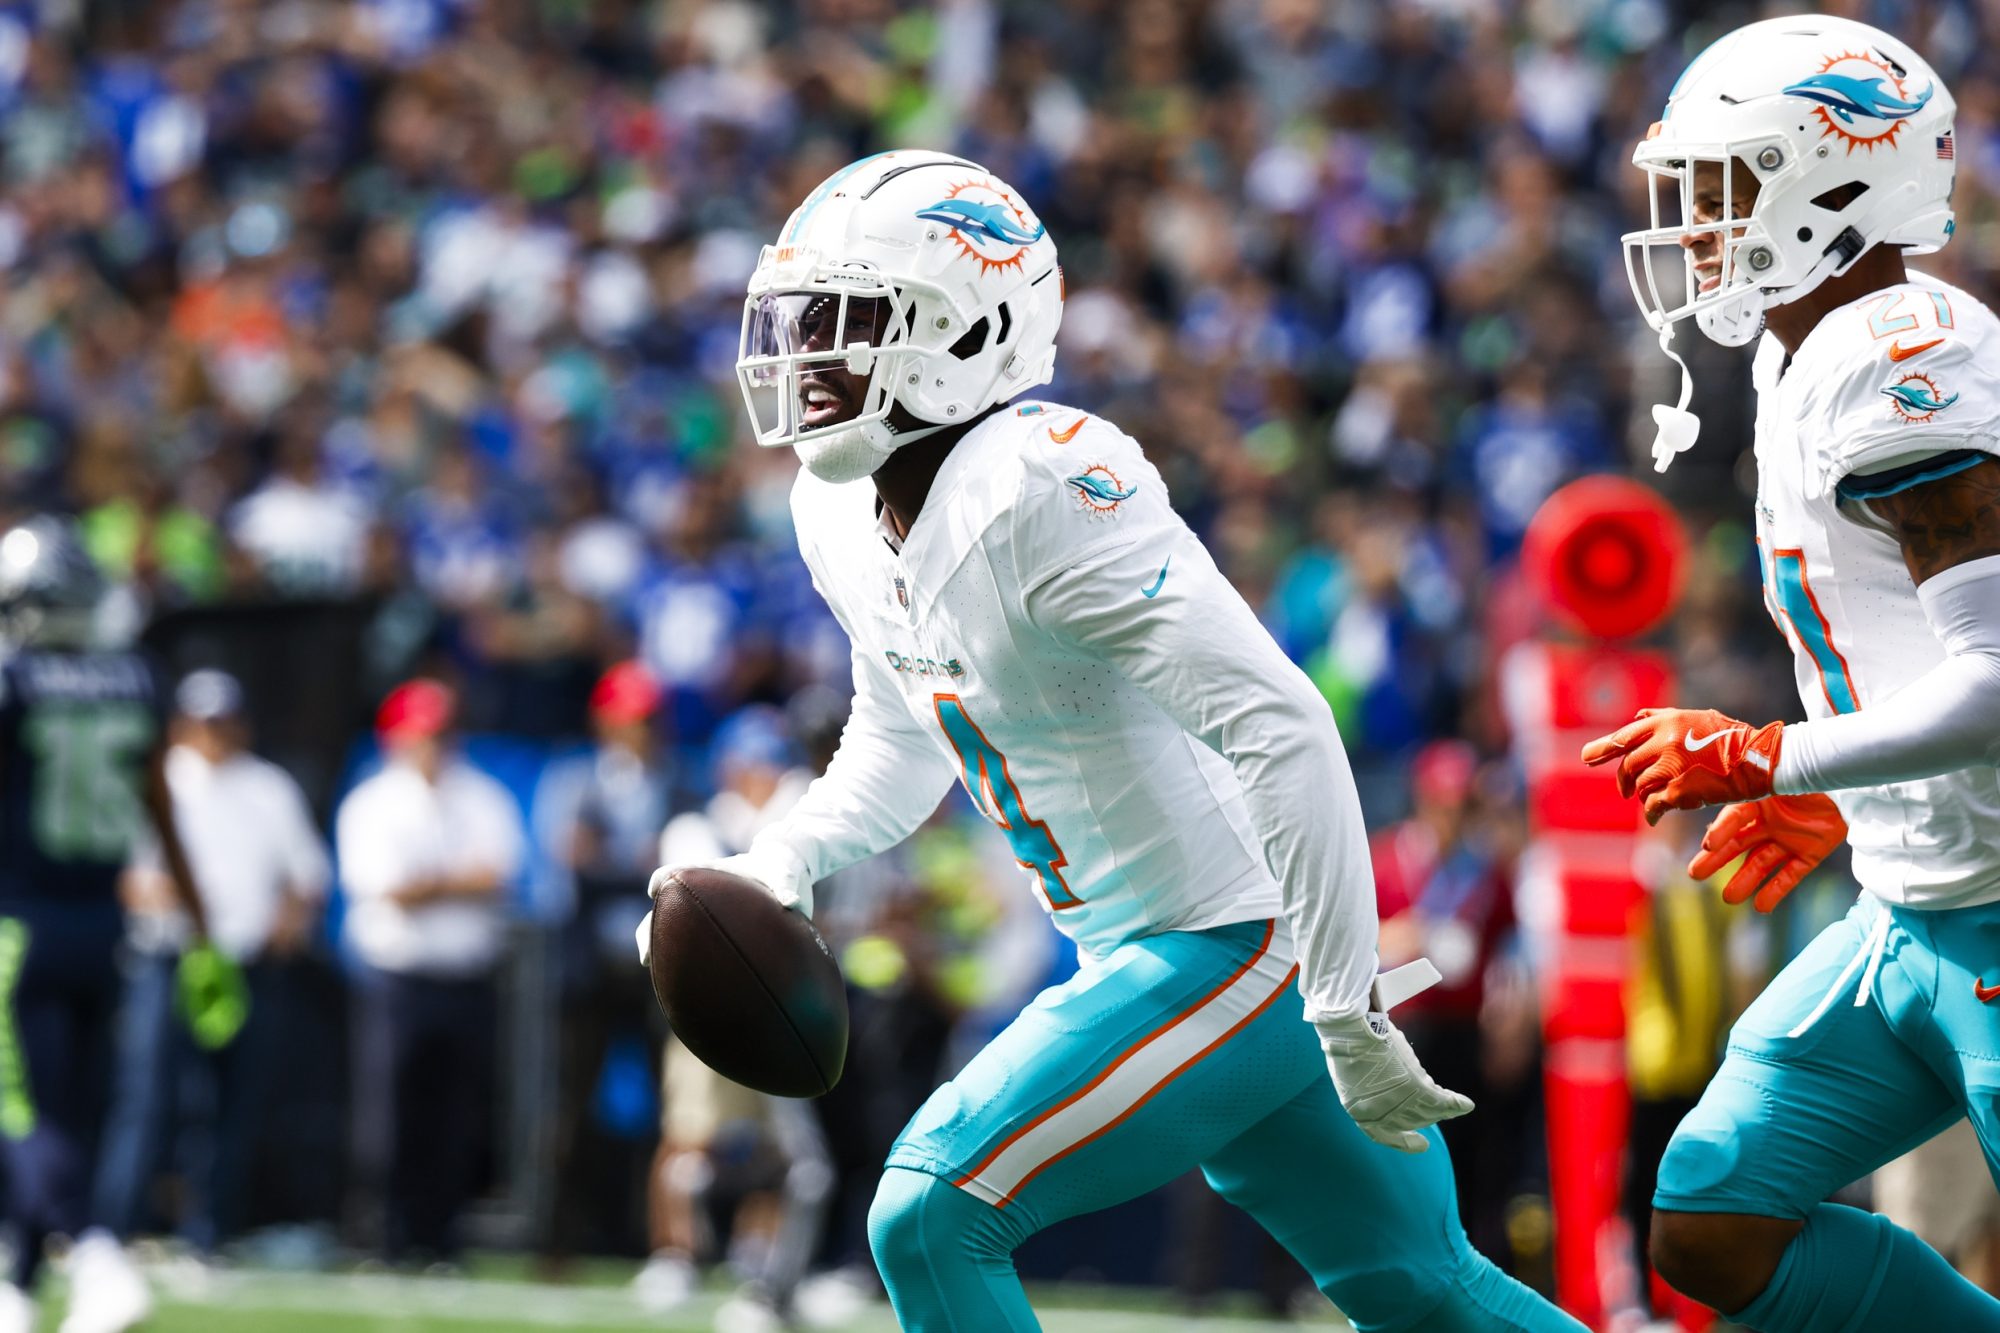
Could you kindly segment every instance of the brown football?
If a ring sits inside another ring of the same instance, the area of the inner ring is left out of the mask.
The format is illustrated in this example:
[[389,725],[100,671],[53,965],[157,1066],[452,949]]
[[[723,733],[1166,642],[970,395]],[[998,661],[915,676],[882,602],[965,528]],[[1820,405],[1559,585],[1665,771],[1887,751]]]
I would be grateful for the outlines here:
[[814,1097],[829,1091],[841,1077],[848,1042],[849,1020],[842,976],[828,946],[806,916],[783,907],[753,880],[722,871],[695,867],[673,871],[654,899],[650,963],[653,990],[676,1034],[691,1053],[723,1076],[758,1091],[789,1097]]

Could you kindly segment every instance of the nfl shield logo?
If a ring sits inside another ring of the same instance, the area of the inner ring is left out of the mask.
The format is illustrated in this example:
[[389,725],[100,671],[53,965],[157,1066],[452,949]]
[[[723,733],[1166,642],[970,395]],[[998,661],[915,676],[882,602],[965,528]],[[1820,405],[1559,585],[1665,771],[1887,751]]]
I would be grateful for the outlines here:
[[895,593],[899,604],[903,609],[907,610],[909,605],[905,580],[902,576],[898,575],[894,580]]

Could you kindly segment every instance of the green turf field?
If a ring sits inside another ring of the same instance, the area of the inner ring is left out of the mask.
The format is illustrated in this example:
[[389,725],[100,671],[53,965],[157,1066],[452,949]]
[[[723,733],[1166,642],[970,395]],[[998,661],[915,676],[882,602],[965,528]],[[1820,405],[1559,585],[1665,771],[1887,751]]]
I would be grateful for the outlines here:
[[[635,1333],[640,1330],[706,1333],[726,1291],[713,1289],[668,1317],[644,1314],[622,1285],[608,1285],[605,1270],[592,1270],[575,1283],[556,1284],[492,1278],[432,1278],[360,1273],[341,1274],[222,1271],[195,1285],[162,1273],[154,1280],[160,1307],[144,1328],[151,1333],[515,1333],[561,1328],[587,1333]],[[1274,1324],[1239,1313],[1192,1318],[1174,1311],[1158,1293],[1109,1288],[1064,1286],[1039,1288],[1033,1296],[1048,1333],[1153,1333],[1157,1330],[1186,1329],[1234,1333],[1273,1329]],[[855,1333],[888,1333],[896,1327],[885,1306],[875,1306],[844,1328]],[[41,1328],[52,1333],[60,1318],[61,1293],[53,1289],[44,1304]],[[1337,1330],[1346,1326],[1331,1315],[1310,1327]]]

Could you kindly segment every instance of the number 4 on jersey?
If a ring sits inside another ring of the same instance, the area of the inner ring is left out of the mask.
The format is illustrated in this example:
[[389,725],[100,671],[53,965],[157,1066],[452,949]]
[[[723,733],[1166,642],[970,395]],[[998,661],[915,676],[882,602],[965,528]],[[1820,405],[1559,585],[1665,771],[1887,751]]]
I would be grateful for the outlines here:
[[957,695],[934,694],[934,705],[941,726],[959,756],[964,787],[984,816],[1002,829],[1018,862],[1036,872],[1041,890],[1051,909],[1060,910],[1080,905],[1082,901],[1071,893],[1060,872],[1067,859],[1044,823],[1030,818],[1009,773],[1005,759],[967,715]]

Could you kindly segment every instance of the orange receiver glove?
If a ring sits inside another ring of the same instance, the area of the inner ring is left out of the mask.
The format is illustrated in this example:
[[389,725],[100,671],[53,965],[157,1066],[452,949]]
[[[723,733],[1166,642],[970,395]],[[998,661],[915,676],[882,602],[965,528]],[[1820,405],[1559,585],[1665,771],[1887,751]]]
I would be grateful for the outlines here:
[[1583,747],[1582,760],[1591,767],[1619,759],[1616,776],[1621,796],[1640,798],[1648,824],[1655,824],[1669,810],[1755,800],[1771,795],[1784,724],[1776,721],[1758,729],[1713,710],[1644,709],[1634,722]]
[[1768,913],[1846,838],[1848,829],[1836,804],[1823,794],[1791,796],[1777,795],[1728,807],[1712,822],[1687,870],[1697,880],[1709,879],[1741,855],[1745,860],[1723,889],[1724,900],[1734,906],[1754,897],[1755,910]]

